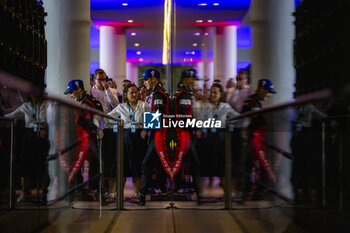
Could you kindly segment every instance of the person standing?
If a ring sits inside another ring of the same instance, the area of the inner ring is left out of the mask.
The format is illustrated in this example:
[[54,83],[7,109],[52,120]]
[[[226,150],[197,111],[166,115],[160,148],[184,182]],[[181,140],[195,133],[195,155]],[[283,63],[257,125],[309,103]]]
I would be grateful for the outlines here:
[[235,86],[230,88],[227,90],[226,101],[235,111],[241,113],[242,111],[243,104],[246,99],[249,95],[251,95],[250,89],[248,76],[245,70],[240,70],[236,78],[236,82]]
[[[243,200],[247,199],[256,198],[260,195],[259,190],[257,190],[256,178],[261,176],[260,171],[260,164],[267,173],[270,180],[274,183],[276,182],[276,177],[275,172],[270,161],[266,152],[266,147],[263,141],[267,140],[266,139],[266,132],[267,120],[264,116],[259,114],[260,115],[253,115],[250,119],[248,123],[246,120],[244,124],[248,126],[247,131],[245,130],[242,131],[243,137],[246,137],[248,141],[248,150],[250,147],[251,153],[246,153],[245,164],[245,174],[249,174],[242,179],[244,179],[243,196]],[[254,94],[250,95],[245,101],[243,105],[242,113],[261,109],[262,105],[261,101],[263,101],[271,95],[276,93],[272,82],[268,79],[260,79],[258,82],[257,88]],[[249,189],[251,183],[251,191]],[[251,192],[248,194],[249,190]]]
[[[200,163],[194,144],[192,136],[192,131],[195,129],[188,129],[176,128],[176,138],[177,140],[176,153],[183,153],[182,172],[187,176],[192,173],[192,176],[194,185],[194,189],[197,195],[197,202],[199,205],[201,200],[199,187],[200,173]],[[195,99],[193,91],[197,79],[197,73],[195,69],[189,69],[183,71],[181,75],[181,79],[178,85],[178,90],[175,97],[175,112],[176,120],[184,120],[188,118],[193,118],[193,104],[195,103]],[[179,176],[179,173],[177,181],[184,183]],[[181,184],[177,184],[177,188],[181,188]],[[192,172],[189,171],[192,166]],[[183,147],[185,149],[180,149]]]
[[43,190],[41,200],[44,205],[47,201],[48,186],[50,182],[48,171],[48,166],[46,158],[48,155],[50,144],[48,138],[48,132],[46,112],[48,105],[47,101],[44,100],[43,96],[30,95],[29,101],[24,103],[14,111],[5,115],[5,117],[12,118],[24,118],[25,122],[25,127],[20,150],[19,166],[21,177],[23,177],[22,183],[23,187],[23,192],[17,200],[18,202],[25,201],[30,201],[31,197],[31,188],[36,182],[39,186],[35,188]]
[[[100,122],[93,114],[87,111],[80,112],[76,111],[75,114],[76,117],[75,122],[77,124],[76,129],[78,140],[74,161],[70,164],[68,182],[70,184],[78,183],[82,182],[81,165],[84,160],[87,160],[89,163],[89,179],[98,174],[98,170],[97,145],[97,137],[102,138],[103,136],[103,131],[99,128]],[[68,83],[68,87],[64,94],[69,95],[69,97],[81,104],[98,110],[103,111],[101,103],[99,102],[92,96],[87,94],[84,88],[83,81],[78,79],[73,79]],[[97,182],[93,181],[89,181],[89,187],[92,191],[97,188]]]
[[220,184],[223,188],[224,183],[225,169],[225,134],[226,120],[232,117],[240,114],[235,111],[225,102],[224,95],[225,95],[223,85],[215,83],[210,89],[209,102],[207,103],[203,103],[195,106],[195,117],[198,119],[208,119],[213,118],[217,120],[221,121],[221,128],[198,129],[196,133],[198,139],[200,139],[200,144],[199,146],[202,153],[200,158],[201,164],[201,169],[202,175],[210,178],[215,177],[220,177]]
[[118,94],[117,90],[111,87],[108,81],[108,78],[105,72],[101,69],[97,69],[94,73],[94,85],[91,89],[91,95],[96,99],[102,104],[103,112],[106,113],[110,112],[113,109],[119,104],[118,95]]
[[[104,178],[108,181],[107,185],[108,189],[107,197],[108,197],[107,201],[113,202],[115,198],[116,184],[115,160],[116,150],[117,149],[113,142],[117,141],[116,140],[116,134],[113,133],[113,125],[109,124],[100,124],[99,128],[103,129],[104,135],[102,142],[102,149]],[[94,85],[91,90],[91,95],[94,97],[102,104],[103,112],[107,114],[115,108],[120,103],[118,94],[114,81],[109,79],[104,70],[100,69],[96,69],[94,73]]]
[[138,90],[135,84],[130,84],[125,86],[123,93],[124,103],[120,104],[107,115],[113,116],[120,115],[122,120],[124,121],[124,177],[132,177],[134,192],[135,196],[138,196],[139,194],[141,182],[141,165],[147,149],[147,136],[148,132],[143,129],[143,113],[146,111],[150,111],[150,108],[147,102],[139,100],[138,95]]
[[[165,178],[164,169],[169,175],[166,164],[170,161],[167,161],[165,156],[161,156],[160,152],[164,153],[167,149],[165,144],[166,132],[165,128],[152,130],[151,134],[150,143],[145,156],[142,163],[142,173],[140,195],[140,199],[137,204],[141,205],[145,205],[145,199],[151,179],[153,167],[159,162],[157,157],[158,155],[162,163],[164,170],[159,165],[157,168],[158,175],[162,176],[161,185],[165,184]],[[147,69],[139,80],[143,80],[147,90],[151,92],[147,102],[151,108],[151,111],[156,112],[163,114],[169,114],[169,99],[160,81],[160,73],[155,69]],[[160,187],[164,189],[165,192],[165,187]]]

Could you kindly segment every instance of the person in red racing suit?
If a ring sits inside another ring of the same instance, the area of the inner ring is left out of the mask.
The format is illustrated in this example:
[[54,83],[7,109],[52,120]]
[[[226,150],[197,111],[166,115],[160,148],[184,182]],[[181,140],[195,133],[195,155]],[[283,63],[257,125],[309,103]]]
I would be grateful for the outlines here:
[[[191,167],[194,186],[195,191],[197,194],[197,203],[200,204],[200,192],[199,188],[200,174],[200,163],[193,141],[193,137],[192,133],[193,129],[186,129],[178,127],[176,130],[176,154],[183,154],[183,163],[186,167],[182,166],[182,171],[186,174],[188,169]],[[193,106],[195,99],[193,93],[193,89],[195,85],[195,80],[198,80],[196,70],[192,69],[188,69],[183,71],[181,75],[181,79],[178,85],[178,90],[175,97],[175,120],[185,120],[193,117]],[[181,183],[181,177],[178,177],[176,181]],[[181,184],[177,184],[177,188],[181,188]]]
[[[167,129],[161,127],[160,129],[156,129],[152,130],[150,139],[150,143],[145,156],[142,163],[142,172],[140,194],[140,200],[136,203],[140,205],[145,205],[145,199],[151,179],[152,175],[152,169],[156,163],[156,154],[159,158],[165,171],[170,177],[174,177],[174,171],[167,152],[166,143],[166,139]],[[151,108],[152,112],[162,113],[167,115],[169,112],[169,98],[164,89],[160,81],[160,74],[157,70],[153,69],[147,69],[139,80],[143,80],[145,86],[147,90],[152,91],[147,101]],[[160,116],[158,116],[160,120]]]
[[[96,157],[96,147],[97,141],[96,134],[99,138],[103,138],[103,131],[96,126],[100,124],[97,121],[94,125],[94,117],[90,112],[77,110],[74,112],[75,116],[76,130],[77,134],[78,142],[76,149],[75,157],[69,168],[69,172],[68,183],[71,184],[75,179],[77,183],[78,182],[82,182],[81,167],[82,162],[86,159],[89,163],[89,180],[98,173],[98,160]],[[77,80],[72,80],[68,83],[68,87],[64,94],[69,94],[71,98],[72,98],[81,104],[98,110],[103,111],[101,103],[96,100],[95,98],[90,95],[88,95],[84,89],[83,81],[76,79]],[[94,189],[97,188],[97,182],[89,182],[90,189]]]
[[[245,174],[243,178],[244,180],[244,197],[242,198],[247,198],[247,194],[250,184],[252,184],[252,189],[255,189],[255,182],[258,177],[260,177],[259,164],[261,164],[267,173],[270,180],[274,183],[276,182],[276,176],[270,161],[268,159],[266,152],[265,144],[263,143],[266,139],[266,126],[267,122],[265,117],[261,115],[255,115],[251,117],[248,127],[249,135],[245,135],[246,137],[248,136],[248,144],[252,153],[247,153],[245,161]],[[262,106],[261,101],[270,96],[271,93],[277,93],[274,89],[271,81],[267,79],[260,79],[258,82],[258,86],[256,92],[248,97],[245,101],[243,105],[242,113],[261,109]]]

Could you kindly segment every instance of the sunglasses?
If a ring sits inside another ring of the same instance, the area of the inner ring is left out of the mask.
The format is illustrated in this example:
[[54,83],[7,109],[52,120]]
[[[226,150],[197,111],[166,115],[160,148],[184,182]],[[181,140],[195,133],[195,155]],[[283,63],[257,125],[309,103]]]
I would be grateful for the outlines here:
[[238,78],[235,80],[239,81],[244,80],[244,78]]
[[106,79],[97,79],[98,81],[103,82],[101,81],[106,81]]

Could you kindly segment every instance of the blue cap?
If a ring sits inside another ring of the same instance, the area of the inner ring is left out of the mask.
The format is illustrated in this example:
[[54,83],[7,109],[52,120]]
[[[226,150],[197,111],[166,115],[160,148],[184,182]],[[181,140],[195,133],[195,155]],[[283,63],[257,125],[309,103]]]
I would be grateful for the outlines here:
[[80,88],[84,89],[84,85],[82,80],[76,79],[71,80],[68,84],[68,87],[66,91],[65,90],[64,94],[68,94],[72,92],[72,91],[78,89],[76,88]]
[[262,87],[269,91],[271,93],[276,93],[275,89],[274,88],[273,83],[268,79],[260,79],[258,82],[258,86],[259,88]]
[[182,71],[181,78],[181,79],[188,78],[193,78],[198,79],[197,73],[195,69],[189,69]]
[[159,80],[160,76],[160,73],[155,69],[147,69],[144,73],[142,77],[138,79],[140,80],[144,80],[148,78],[158,78]]

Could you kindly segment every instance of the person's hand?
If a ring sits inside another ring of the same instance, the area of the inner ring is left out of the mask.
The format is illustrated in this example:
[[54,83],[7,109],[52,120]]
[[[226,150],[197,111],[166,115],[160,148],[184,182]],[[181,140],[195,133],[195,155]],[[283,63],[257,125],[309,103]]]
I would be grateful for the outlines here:
[[140,135],[142,139],[145,139],[148,133],[146,130],[142,130]]
[[196,130],[196,138],[199,139],[202,137],[202,132],[200,130]]
[[104,135],[102,130],[100,129],[99,128],[96,132],[96,134],[98,137],[98,138],[102,139]]
[[103,81],[105,82],[102,82],[102,86],[106,89],[110,88],[109,87],[109,83],[107,81]]
[[45,138],[47,134],[47,133],[46,129],[41,129],[39,133],[40,138]]
[[247,139],[249,134],[248,130],[246,129],[242,129],[241,132],[241,136],[243,139]]

